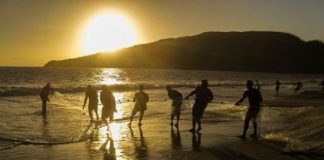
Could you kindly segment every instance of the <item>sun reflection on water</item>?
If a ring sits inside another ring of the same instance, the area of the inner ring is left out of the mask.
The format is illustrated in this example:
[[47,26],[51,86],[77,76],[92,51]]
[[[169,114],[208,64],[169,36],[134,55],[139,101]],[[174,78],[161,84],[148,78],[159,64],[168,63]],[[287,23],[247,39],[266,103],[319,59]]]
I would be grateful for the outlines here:
[[127,81],[127,77],[126,77],[121,69],[102,69],[101,74],[100,72],[98,83],[104,85],[112,85],[125,84]]

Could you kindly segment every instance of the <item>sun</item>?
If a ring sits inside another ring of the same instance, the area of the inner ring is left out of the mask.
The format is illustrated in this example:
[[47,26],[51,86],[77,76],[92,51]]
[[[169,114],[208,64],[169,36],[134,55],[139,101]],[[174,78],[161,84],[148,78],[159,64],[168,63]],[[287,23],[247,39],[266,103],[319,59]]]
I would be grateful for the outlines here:
[[130,18],[123,14],[115,11],[110,12],[101,12],[90,18],[90,20],[86,23],[84,31],[83,40],[83,50],[84,54],[89,54],[99,52],[112,52],[122,48],[131,46],[139,42],[138,32],[134,24]]

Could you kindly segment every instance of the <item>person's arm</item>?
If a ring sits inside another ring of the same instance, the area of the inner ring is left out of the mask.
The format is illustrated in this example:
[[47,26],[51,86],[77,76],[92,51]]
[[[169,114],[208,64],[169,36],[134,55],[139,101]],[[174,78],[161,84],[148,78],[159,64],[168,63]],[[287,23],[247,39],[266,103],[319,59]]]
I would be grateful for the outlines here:
[[147,93],[146,96],[146,102],[149,102],[149,97]]
[[85,96],[83,107],[82,109],[84,109],[88,99],[88,93],[86,91]]
[[50,95],[50,91],[51,91],[49,87],[47,91],[46,94],[47,92],[46,97],[46,101],[50,102],[49,95]]
[[115,113],[117,113],[116,102],[115,98],[112,94],[112,103],[114,104],[112,104],[114,108]]
[[243,102],[246,97],[246,93],[245,91],[241,99],[239,99],[235,104],[236,106],[237,104],[237,106]]
[[259,90],[261,89],[261,87],[257,79],[256,82],[256,89]]
[[213,92],[210,90],[209,91],[209,98],[208,102],[211,102],[214,98]]
[[185,99],[189,99],[188,98],[196,93],[196,89],[194,90],[190,93],[190,94],[185,97]]

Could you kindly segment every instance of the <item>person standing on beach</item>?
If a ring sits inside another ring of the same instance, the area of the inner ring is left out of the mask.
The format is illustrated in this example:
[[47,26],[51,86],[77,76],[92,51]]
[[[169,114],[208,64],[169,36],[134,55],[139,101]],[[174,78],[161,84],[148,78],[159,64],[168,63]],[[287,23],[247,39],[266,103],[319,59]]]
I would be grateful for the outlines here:
[[275,83],[275,93],[277,97],[279,94],[280,87],[281,83],[278,79]]
[[201,86],[196,87],[186,98],[187,99],[191,96],[195,94],[195,101],[192,110],[192,117],[193,115],[192,124],[192,129],[188,130],[191,132],[192,132],[196,131],[196,123],[197,125],[198,123],[198,127],[197,131],[200,131],[202,129],[201,124],[201,119],[204,112],[209,102],[210,103],[213,99],[213,95],[212,91],[208,88],[208,84],[207,80],[202,80],[201,82]]
[[300,81],[299,80],[296,84],[296,88],[295,88],[293,93],[295,94],[298,93],[303,86],[302,82]]
[[172,100],[172,108],[171,117],[171,121],[170,125],[173,125],[174,116],[178,117],[177,118],[177,121],[175,125],[177,128],[179,124],[180,115],[181,113],[181,109],[182,101],[183,97],[181,93],[177,91],[172,89],[171,86],[167,86],[166,88],[168,93],[168,97]]
[[40,96],[42,103],[42,115],[45,116],[47,112],[47,102],[50,102],[49,95],[52,90],[50,83],[47,83],[47,85],[43,87],[41,93],[40,92]]
[[112,92],[110,91],[106,85],[104,85],[102,91],[100,95],[100,99],[102,104],[103,105],[101,118],[103,122],[107,123],[107,120],[105,119],[109,118],[109,122],[112,122],[114,118],[114,112],[117,112],[116,107],[115,97],[114,97]]
[[133,119],[137,112],[139,111],[140,113],[139,121],[138,126],[141,126],[142,124],[141,122],[143,118],[144,114],[144,112],[147,108],[147,102],[149,102],[149,98],[148,94],[147,94],[142,90],[144,89],[143,85],[140,85],[139,88],[139,92],[135,93],[135,95],[134,99],[135,105],[132,112],[130,119],[129,126],[131,126]]
[[254,133],[250,135],[251,137],[256,138],[257,138],[257,121],[256,121],[258,114],[260,110],[260,103],[261,103],[263,99],[261,94],[259,90],[254,88],[253,87],[253,81],[249,80],[248,80],[246,84],[246,86],[247,90],[244,93],[241,99],[240,99],[234,104],[237,105],[237,106],[243,102],[245,98],[248,98],[249,102],[249,107],[245,117],[244,123],[243,134],[239,137],[242,139],[246,139],[246,133],[249,126],[249,122],[252,120],[253,121]]
[[88,112],[92,123],[93,122],[94,122],[93,116],[92,112],[94,111],[96,115],[97,120],[99,120],[98,111],[98,97],[96,89],[90,85],[88,85],[87,88],[85,95],[84,104],[83,103],[83,108],[84,110],[86,103],[87,105],[87,101],[89,98],[88,108]]

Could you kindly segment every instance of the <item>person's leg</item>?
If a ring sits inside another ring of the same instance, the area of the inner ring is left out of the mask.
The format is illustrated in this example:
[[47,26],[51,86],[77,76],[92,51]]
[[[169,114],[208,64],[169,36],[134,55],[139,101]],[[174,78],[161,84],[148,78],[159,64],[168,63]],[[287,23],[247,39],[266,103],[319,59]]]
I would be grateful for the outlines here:
[[197,119],[198,127],[197,131],[200,131],[202,129],[201,124],[201,120],[203,116],[205,110],[207,106],[207,104],[203,104],[202,106],[201,104],[201,107],[198,111],[198,115]]
[[143,124],[141,123],[144,115],[144,110],[141,110],[140,113],[138,126],[141,126]]
[[47,113],[46,109],[47,105],[47,101],[45,100],[46,101],[42,100],[42,115],[46,115],[46,111]]
[[197,120],[196,119],[197,115],[196,111],[197,113],[195,106],[194,106],[192,110],[192,118],[193,116],[192,123],[192,129],[191,129],[188,131],[194,132],[196,129],[196,124]]
[[244,121],[244,124],[242,137],[245,138],[246,137],[246,133],[249,126],[249,123],[252,118],[253,114],[252,116],[252,111],[250,110],[248,110]]
[[257,138],[257,118],[258,112],[254,112],[256,113],[253,113],[252,120],[253,124],[254,132],[251,136],[251,137],[256,138]]
[[134,117],[137,112],[137,109],[138,108],[134,107],[132,113],[130,117],[130,120],[129,125],[131,125]]
[[96,119],[99,120],[98,111],[98,105],[96,105],[95,104],[94,109],[96,115]]
[[113,111],[110,115],[109,119],[111,123],[114,119],[114,113]]
[[175,107],[173,105],[172,108],[170,120],[170,122],[171,120],[170,125],[173,125],[174,116],[175,112]]
[[178,110],[176,115],[177,119],[177,121],[175,125],[177,127],[178,127],[180,118],[180,110]]
[[201,124],[201,117],[199,117],[197,118],[197,122],[198,126],[197,131],[200,131],[202,129]]
[[88,111],[91,121],[93,121],[93,113],[92,115],[93,108],[89,106],[88,109]]
[[101,114],[101,119],[103,122],[107,120],[106,119],[105,113],[106,111],[105,110],[105,106],[103,106]]

